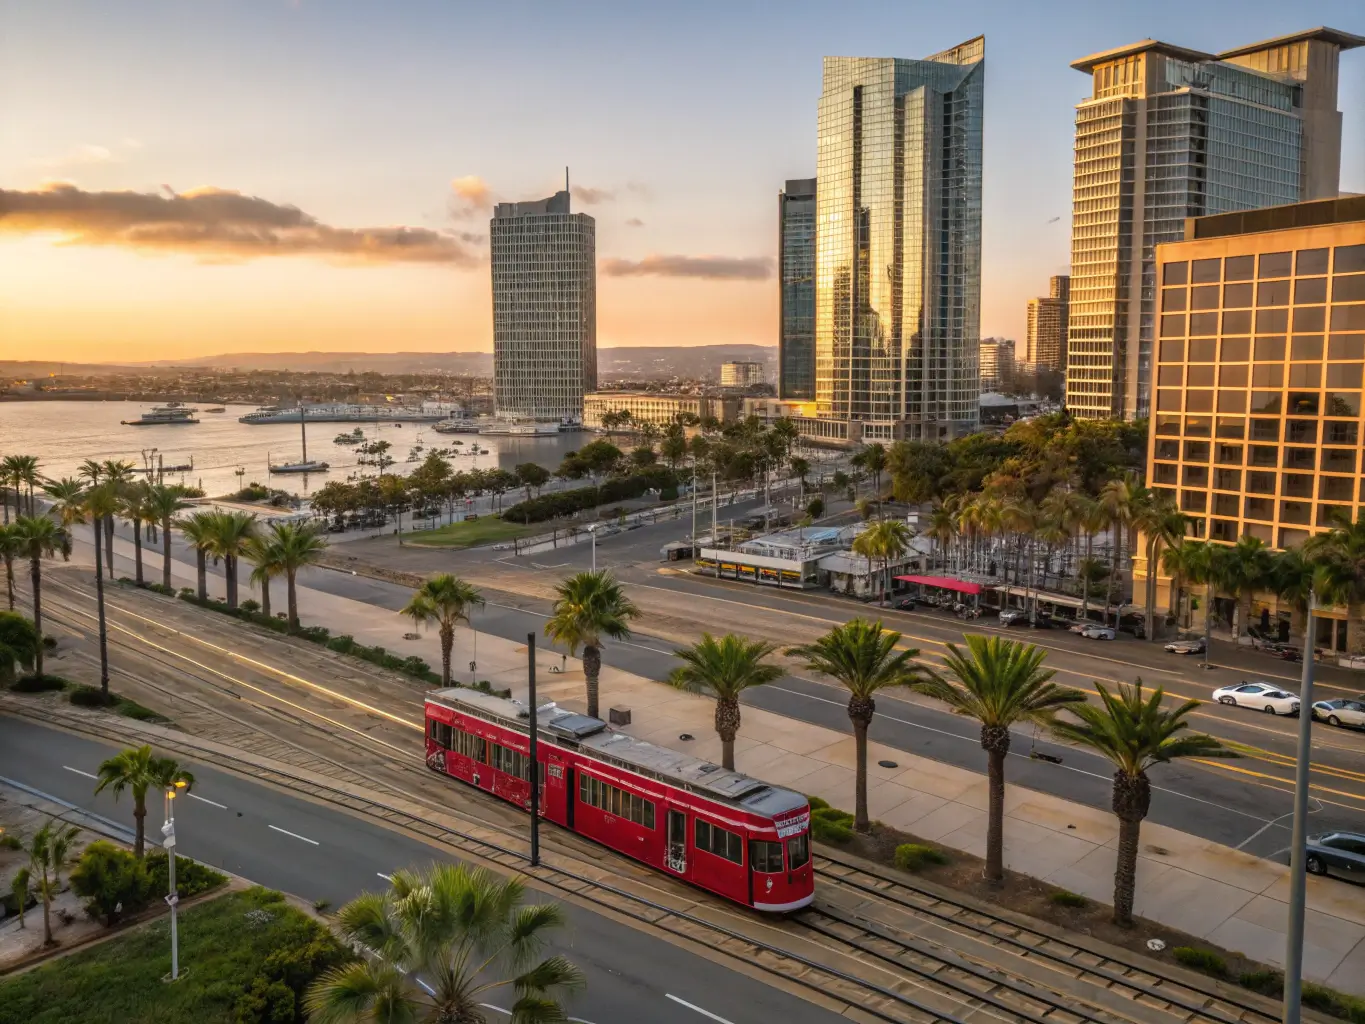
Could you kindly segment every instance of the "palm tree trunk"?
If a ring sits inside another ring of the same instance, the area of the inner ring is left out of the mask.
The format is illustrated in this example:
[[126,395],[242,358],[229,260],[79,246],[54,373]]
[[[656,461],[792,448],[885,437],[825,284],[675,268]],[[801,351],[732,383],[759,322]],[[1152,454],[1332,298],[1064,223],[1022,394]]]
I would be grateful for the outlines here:
[[40,881],[43,904],[44,940],[45,945],[54,945],[50,920],[51,890],[46,875],[46,868],[44,867]]
[[197,586],[197,597],[200,602],[205,602],[207,598],[207,556],[204,548],[198,547],[196,552]]
[[104,527],[106,548],[105,553],[107,571],[110,579],[114,578],[113,542],[114,538],[114,518],[112,514],[104,516]]
[[287,592],[287,611],[290,630],[297,630],[300,625],[299,621],[297,601],[296,570],[291,569],[286,572]]
[[103,568],[101,560],[101,531],[98,527],[94,530],[96,581],[100,662],[100,685],[102,698],[106,704],[109,700],[109,683],[106,612],[103,578]]
[[442,683],[444,687],[451,687],[451,666],[454,636],[454,628],[453,623],[447,623],[443,622],[439,629],[439,636],[442,659]]
[[865,834],[871,831],[867,797],[867,735],[870,724],[875,714],[875,702],[873,698],[854,696],[849,699],[848,712],[852,724],[855,741],[855,830]]
[[144,586],[144,580],[142,554],[142,524],[140,519],[133,518],[132,523],[134,530],[135,560],[135,583],[139,586]]
[[172,544],[170,519],[168,517],[162,524],[163,572],[163,585],[168,591],[171,587],[171,564]]
[[1005,765],[1010,743],[1010,735],[1007,726],[983,726],[981,732],[981,742],[988,755],[988,825],[985,875],[989,881],[998,882],[1003,880],[1003,814],[1005,794]]
[[267,618],[272,617],[271,595],[270,588],[270,580],[268,576],[261,579],[261,592],[262,596],[261,605],[261,612]]
[[1085,558],[1081,564],[1085,567],[1082,580],[1082,618],[1088,621],[1088,603],[1090,584],[1088,570],[1091,564],[1093,545],[1093,535],[1087,529],[1085,545]]
[[601,666],[601,654],[599,648],[594,645],[585,645],[582,660],[585,676],[585,682],[587,705],[587,716],[595,718],[599,717],[598,711],[599,697],[599,678]]
[[1148,641],[1155,640],[1154,622],[1156,597],[1156,554],[1158,543],[1156,537],[1149,538],[1147,549],[1147,572],[1145,602],[1145,625]]
[[38,642],[35,655],[35,678],[42,679],[44,675],[44,665],[43,661],[44,649],[41,610],[41,559],[37,555],[30,558],[30,569],[34,625],[38,638]]
[[741,719],[740,707],[737,699],[733,697],[717,698],[714,716],[715,728],[721,740],[722,750],[722,767],[731,771],[735,770],[734,746]]
[[1174,620],[1177,630],[1180,628],[1180,600],[1183,587],[1183,580],[1180,573],[1173,573],[1167,611],[1168,617]]
[[1121,817],[1119,821],[1119,830],[1114,893],[1114,923],[1124,927],[1131,926],[1135,894],[1137,859],[1139,847],[1141,818]]
[[134,849],[135,857],[140,859],[144,856],[145,846],[145,825],[146,809],[144,801],[138,801],[135,805],[134,813],[135,823],[135,842]]
[[224,562],[226,586],[227,605],[229,609],[236,609],[238,605],[237,580],[237,560],[236,556],[229,555],[224,557]]
[[1213,617],[1213,605],[1215,589],[1215,584],[1211,580],[1206,587],[1205,624],[1204,635],[1205,633],[1204,667],[1208,669],[1211,644],[1211,637]]
[[8,610],[13,611],[15,607],[15,596],[13,562],[13,556],[7,553],[4,558],[6,578],[6,584],[8,600]]

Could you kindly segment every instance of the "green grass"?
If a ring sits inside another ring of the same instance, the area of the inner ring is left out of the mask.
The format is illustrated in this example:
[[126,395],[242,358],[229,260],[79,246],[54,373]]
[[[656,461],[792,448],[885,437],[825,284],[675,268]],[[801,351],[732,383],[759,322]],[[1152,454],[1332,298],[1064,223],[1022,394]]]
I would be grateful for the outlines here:
[[949,862],[947,855],[937,848],[923,844],[911,843],[897,846],[894,853],[894,862],[897,868],[906,871],[917,871],[929,865],[943,865]]
[[1074,909],[1083,909],[1089,906],[1090,902],[1085,896],[1064,890],[1059,890],[1049,895],[1050,902],[1056,905]]
[[1176,961],[1184,966],[1215,977],[1225,977],[1228,973],[1227,964],[1223,957],[1213,951],[1195,947],[1175,947],[1171,951],[1173,957]]
[[108,704],[104,701],[103,694],[99,687],[83,685],[78,685],[71,690],[68,695],[69,702],[78,706],[91,707],[104,707],[116,714],[137,720],[158,723],[170,722],[168,718],[132,700],[110,691]]
[[534,532],[534,527],[511,522],[489,516],[481,516],[478,520],[454,523],[431,530],[424,530],[405,535],[408,543],[423,546],[463,548],[506,541],[522,537]]
[[334,941],[320,925],[286,903],[280,894],[256,888],[223,896],[182,913],[179,924],[181,979],[173,985],[161,981],[169,971],[169,921],[165,917],[104,943],[60,959],[0,983],[0,1024],[121,1024],[132,1020],[145,1024],[234,1024],[253,984],[271,973],[270,956],[285,950],[326,948],[339,957]]

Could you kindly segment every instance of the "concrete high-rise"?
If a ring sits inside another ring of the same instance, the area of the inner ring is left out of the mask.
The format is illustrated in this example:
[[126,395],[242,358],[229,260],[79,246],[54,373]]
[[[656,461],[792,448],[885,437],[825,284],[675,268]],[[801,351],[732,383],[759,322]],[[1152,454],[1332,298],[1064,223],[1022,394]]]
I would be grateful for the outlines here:
[[816,197],[817,178],[787,180],[778,198],[779,318],[778,393],[782,399],[811,401],[815,396],[815,350],[814,337],[815,315]]
[[924,59],[825,57],[818,120],[816,257],[815,396],[817,416],[828,423],[827,435],[836,440],[938,439],[972,432],[978,425],[982,135],[984,36]]
[[1092,95],[1077,106],[1066,400],[1072,413],[1085,419],[1148,415],[1153,361],[1156,245],[1182,238],[1184,219],[1338,195],[1342,115],[1336,109],[1339,53],[1365,43],[1365,38],[1323,27],[1212,55],[1150,39],[1087,57],[1071,66],[1092,75]]
[[1059,275],[1050,279],[1049,295],[1029,300],[1027,312],[1027,330],[1023,362],[1035,369],[1064,370],[1066,360],[1066,344],[1069,302],[1069,276]]
[[496,204],[490,224],[493,314],[495,406],[498,416],[543,420],[580,420],[585,392],[596,391],[595,223],[591,215],[570,213],[570,192],[560,191],[550,198],[534,201]]

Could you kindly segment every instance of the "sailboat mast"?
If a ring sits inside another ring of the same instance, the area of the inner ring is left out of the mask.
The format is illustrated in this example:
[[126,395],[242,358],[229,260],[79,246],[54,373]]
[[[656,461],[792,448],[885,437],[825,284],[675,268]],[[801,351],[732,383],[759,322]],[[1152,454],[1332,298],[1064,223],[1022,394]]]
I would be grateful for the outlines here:
[[302,448],[302,461],[307,464],[308,458],[307,453],[306,440],[305,406],[300,402],[300,415]]

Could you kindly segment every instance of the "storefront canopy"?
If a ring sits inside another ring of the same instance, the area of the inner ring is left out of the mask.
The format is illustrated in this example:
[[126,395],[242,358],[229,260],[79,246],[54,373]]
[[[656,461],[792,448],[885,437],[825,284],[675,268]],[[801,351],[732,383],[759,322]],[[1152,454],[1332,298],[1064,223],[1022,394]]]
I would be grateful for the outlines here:
[[950,590],[973,595],[981,593],[982,585],[946,577],[911,575],[896,576],[896,580]]

